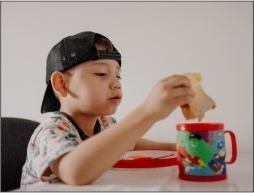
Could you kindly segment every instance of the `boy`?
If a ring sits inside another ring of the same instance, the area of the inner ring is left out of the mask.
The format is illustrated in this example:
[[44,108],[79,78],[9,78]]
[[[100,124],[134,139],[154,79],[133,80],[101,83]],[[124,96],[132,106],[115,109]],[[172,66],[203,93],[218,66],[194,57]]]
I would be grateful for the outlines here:
[[145,101],[119,122],[117,124],[113,117],[109,116],[115,113],[122,98],[122,90],[120,81],[121,65],[121,55],[109,40],[105,36],[92,32],[83,32],[73,36],[69,36],[63,39],[50,50],[47,60],[46,79],[47,86],[41,108],[41,113],[50,112],[55,112],[49,118],[40,124],[33,134],[28,144],[27,159],[23,169],[21,181],[21,187],[41,180],[52,182],[60,180],[67,184],[74,185],[88,184],[92,182],[96,179],[104,172],[114,165],[125,152],[131,149],[162,149],[175,150],[176,146],[175,143],[163,143],[155,142],[141,138],[154,123],[165,118],[177,107],[191,102],[194,94],[191,88],[189,79],[183,76],[172,76],[165,78],[157,83]]

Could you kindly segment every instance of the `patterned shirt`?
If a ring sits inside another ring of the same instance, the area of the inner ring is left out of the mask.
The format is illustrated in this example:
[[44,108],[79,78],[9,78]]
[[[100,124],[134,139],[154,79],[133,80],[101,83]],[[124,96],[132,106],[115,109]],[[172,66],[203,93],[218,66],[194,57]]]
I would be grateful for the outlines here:
[[[28,144],[26,161],[22,169],[21,183],[21,187],[40,181],[46,181],[51,182],[58,181],[57,175],[52,174],[49,176],[43,176],[44,171],[48,168],[51,163],[62,155],[72,150],[84,140],[88,138],[84,133],[75,123],[68,115],[62,112],[54,112],[50,117],[43,122],[37,127],[32,135]],[[104,117],[99,117],[97,121],[94,129],[94,133],[96,134],[109,127],[116,123],[116,120],[110,116]]]

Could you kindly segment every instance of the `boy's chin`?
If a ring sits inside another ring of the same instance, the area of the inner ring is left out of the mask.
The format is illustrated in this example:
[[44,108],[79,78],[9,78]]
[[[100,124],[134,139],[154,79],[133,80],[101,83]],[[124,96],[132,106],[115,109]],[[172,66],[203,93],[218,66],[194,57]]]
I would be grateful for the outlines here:
[[95,112],[94,110],[94,112],[99,116],[106,116],[115,114],[119,105],[108,105],[108,104],[104,106],[98,106],[94,107]]
[[117,110],[117,108],[112,108],[110,109],[106,112],[101,113],[104,114],[100,116],[106,116],[115,114]]

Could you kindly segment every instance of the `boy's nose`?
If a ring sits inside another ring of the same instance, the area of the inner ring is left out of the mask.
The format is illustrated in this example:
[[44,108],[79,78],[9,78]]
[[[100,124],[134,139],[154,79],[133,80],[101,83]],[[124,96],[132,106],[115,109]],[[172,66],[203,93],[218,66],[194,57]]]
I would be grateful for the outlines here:
[[119,80],[117,80],[119,79],[115,80],[111,83],[110,88],[113,89],[120,89],[121,88],[121,84]]

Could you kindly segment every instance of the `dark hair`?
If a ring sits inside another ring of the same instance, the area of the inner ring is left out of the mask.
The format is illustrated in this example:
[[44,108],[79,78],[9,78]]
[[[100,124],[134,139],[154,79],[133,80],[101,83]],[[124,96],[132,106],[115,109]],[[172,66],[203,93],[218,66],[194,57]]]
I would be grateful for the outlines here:
[[97,35],[95,38],[95,39],[94,43],[98,51],[99,50],[106,50],[108,52],[112,52],[113,50],[113,46],[110,40],[106,39],[108,38],[101,37]]

